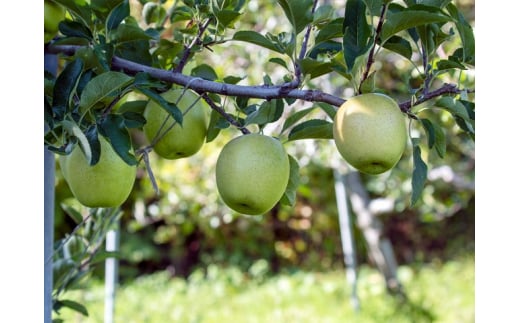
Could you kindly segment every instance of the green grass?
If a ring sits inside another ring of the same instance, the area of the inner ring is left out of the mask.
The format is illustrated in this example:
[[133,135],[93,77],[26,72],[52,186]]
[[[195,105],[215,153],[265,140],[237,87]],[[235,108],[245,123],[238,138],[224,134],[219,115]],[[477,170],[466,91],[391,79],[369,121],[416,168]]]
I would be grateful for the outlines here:
[[[416,270],[410,267],[400,267],[398,273],[408,295],[409,302],[401,302],[386,293],[382,277],[373,269],[362,267],[359,273],[358,293],[361,304],[361,311],[355,312],[350,303],[351,287],[347,285],[344,272],[299,272],[266,278],[247,276],[235,269],[221,269],[215,266],[208,268],[208,273],[196,272],[187,280],[179,279],[170,279],[166,273],[160,273],[139,279],[118,289],[115,313],[115,322],[147,322],[220,323],[224,322],[265,323],[282,323],[373,322],[437,322],[456,323],[475,322],[474,305],[474,257],[467,257],[453,262],[423,265]],[[60,317],[67,322],[103,322],[104,304],[104,286],[98,282],[85,291],[70,292],[66,297],[84,304],[90,313],[88,318],[64,308]]]

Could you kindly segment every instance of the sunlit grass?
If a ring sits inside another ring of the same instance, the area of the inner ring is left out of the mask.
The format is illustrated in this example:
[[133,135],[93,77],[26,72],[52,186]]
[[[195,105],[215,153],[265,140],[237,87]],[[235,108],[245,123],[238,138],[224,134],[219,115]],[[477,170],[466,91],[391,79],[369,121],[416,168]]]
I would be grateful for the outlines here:
[[[344,272],[296,272],[269,277],[257,276],[252,278],[235,269],[221,269],[215,266],[209,268],[206,276],[200,271],[193,273],[188,280],[170,279],[166,273],[160,273],[139,279],[118,289],[115,313],[115,322],[171,322],[208,323],[235,322],[282,323],[371,322],[463,322],[474,322],[474,257],[467,257],[461,260],[438,264],[429,264],[414,269],[410,267],[400,267],[398,274],[409,298],[406,303],[386,294],[383,278],[373,269],[364,267],[360,270],[358,292],[362,309],[356,313],[350,303],[351,289],[346,282]],[[88,291],[69,293],[67,297],[86,305],[90,316],[86,318],[67,309],[63,309],[61,318],[68,322],[103,322],[104,308],[104,289],[102,283],[95,283]]]

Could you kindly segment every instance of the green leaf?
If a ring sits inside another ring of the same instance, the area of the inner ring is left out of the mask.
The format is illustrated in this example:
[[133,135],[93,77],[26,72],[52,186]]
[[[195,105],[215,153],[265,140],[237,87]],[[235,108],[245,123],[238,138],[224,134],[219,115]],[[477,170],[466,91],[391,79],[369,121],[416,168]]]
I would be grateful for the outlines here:
[[436,8],[444,8],[447,4],[451,2],[453,0],[422,0],[418,1],[414,1],[420,3],[420,5],[433,7]]
[[454,4],[450,3],[447,7],[448,11],[452,17],[456,20],[456,26],[462,41],[463,49],[463,62],[473,65],[475,64],[475,43],[474,34],[471,26],[465,19],[463,15],[457,8]]
[[288,67],[286,61],[278,57],[274,57],[269,59],[269,62],[280,65],[286,69],[288,69]]
[[59,23],[59,31],[64,35],[70,37],[75,37],[84,38],[90,40],[94,39],[91,30],[83,24],[75,21],[65,20]]
[[62,202],[60,205],[62,209],[76,224],[80,224],[83,220],[83,215],[77,210],[72,206]]
[[412,188],[411,205],[414,206],[421,196],[427,177],[427,166],[422,159],[421,154],[421,150],[419,144],[420,141],[419,138],[412,138],[413,150],[413,163],[412,184]]
[[136,100],[134,101],[128,101],[122,104],[117,110],[118,113],[123,114],[127,112],[131,112],[141,114],[143,114],[144,111],[148,102],[147,100]]
[[268,49],[279,53],[283,55],[284,51],[283,48],[280,48],[273,42],[266,37],[259,33],[254,31],[237,31],[233,36],[233,40],[242,41],[248,42]]
[[428,140],[428,146],[430,149],[434,147],[435,141],[435,132],[433,124],[429,119],[421,118],[419,119],[422,125],[426,132]]
[[103,118],[98,121],[98,128],[101,134],[106,138],[107,138],[116,153],[129,165],[136,165],[137,161],[132,151],[131,139],[129,134],[125,126],[124,118],[122,116],[114,114],[110,114]]
[[340,18],[338,18],[330,22],[321,28],[316,36],[315,43],[318,44],[325,41],[331,40],[342,37],[343,33],[343,27],[342,29],[344,19]]
[[98,133],[96,125],[92,125],[84,131],[85,137],[87,138],[91,153],[90,165],[92,166],[98,163],[99,159],[100,159],[101,149],[101,145],[98,138]]
[[334,17],[334,12],[335,10],[333,6],[329,4],[326,4],[319,6],[316,10],[313,16],[313,22],[312,20],[313,25],[328,25],[333,17]]
[[315,107],[311,107],[306,109],[305,109],[294,113],[289,116],[285,121],[281,132],[283,132],[292,126],[296,123],[315,109]]
[[296,159],[290,155],[288,155],[290,164],[290,175],[287,187],[280,201],[282,205],[295,206],[296,196],[297,190],[300,182],[300,178],[299,171],[300,167]]
[[318,55],[323,54],[333,55],[339,52],[343,52],[343,44],[339,42],[331,40],[329,40],[320,43],[313,47],[312,48],[309,52],[308,57],[304,59],[304,61],[309,58],[316,59],[318,58]]
[[399,36],[391,36],[383,45],[383,47],[388,50],[392,51],[403,56],[404,57],[408,59],[411,59],[412,53],[413,53],[412,48],[408,40],[405,39]]
[[123,113],[120,113],[124,120],[125,127],[130,128],[140,128],[144,126],[146,122],[146,120],[141,113],[139,113],[131,111],[127,111]]
[[179,125],[182,125],[183,121],[183,115],[181,110],[174,104],[168,102],[160,95],[155,92],[145,88],[137,86],[136,89],[137,90],[158,104],[170,114]]
[[240,77],[231,75],[224,77],[223,81],[227,84],[236,84],[245,78],[245,75],[244,77]]
[[310,58],[306,58],[300,61],[299,61],[302,72],[305,75],[309,75],[311,79],[324,75],[331,72],[332,70],[331,63],[329,62],[323,62]]
[[85,306],[75,301],[69,300],[59,300],[58,303],[60,308],[62,307],[66,307],[82,314],[83,315],[88,317],[88,312]]
[[431,120],[421,118],[420,120],[426,132],[428,140],[428,146],[431,150],[434,147],[439,157],[444,158],[446,151],[446,141],[445,134],[441,126],[437,124],[430,121]]
[[447,147],[446,141],[446,137],[442,127],[436,124],[432,124],[434,125],[435,137],[435,149],[440,158],[444,158],[444,157],[446,153],[446,145]]
[[452,97],[446,96],[439,99],[435,102],[435,106],[442,108],[450,112],[454,117],[459,125],[461,125],[460,122],[463,122],[462,128],[466,131],[471,132],[469,133],[474,133],[474,120],[471,118],[465,105],[458,100]]
[[404,9],[397,12],[393,11],[388,11],[381,33],[381,42],[383,45],[386,41],[399,32],[405,30],[418,26],[427,24],[448,22],[452,20],[451,18],[445,15],[422,10],[408,10]]
[[332,123],[325,120],[317,119],[313,119],[311,120],[305,121],[298,125],[293,128],[288,136],[288,140],[291,141],[305,139],[333,139]]
[[256,124],[263,126],[263,125],[277,121],[281,116],[283,112],[284,106],[283,100],[279,99],[275,99],[277,100],[264,101],[256,111],[248,115],[245,120],[245,125]]
[[[117,29],[115,36],[115,40],[119,43],[132,42],[143,40],[147,41],[153,38],[137,25],[129,24],[120,24]],[[121,46],[120,44],[118,48]]]
[[343,44],[344,58],[349,72],[351,72],[354,67],[355,62],[357,58],[367,53],[370,49],[372,44],[371,37],[371,33],[372,31],[370,26],[367,22],[366,11],[366,4],[361,0],[349,0],[346,5],[345,12],[345,16],[343,24],[344,35],[343,38]]
[[383,6],[383,1],[381,0],[364,0],[364,2],[366,6],[368,9],[370,15],[373,16],[380,16],[381,12],[382,4]]
[[234,28],[234,23],[238,20],[241,15],[241,13],[237,11],[231,10],[221,10],[216,13],[217,20],[220,26],[224,28]]
[[316,104],[322,111],[324,111],[331,120],[334,120],[337,110],[337,108],[329,104],[321,102],[320,102]]
[[123,20],[130,15],[130,9],[129,2],[128,0],[124,0],[124,1],[112,10],[109,15],[106,23],[106,27],[107,31],[110,31],[118,27]]
[[360,92],[361,93],[371,93],[375,92],[376,86],[375,81],[375,77],[376,73],[375,71],[371,73],[370,73],[366,79],[361,83]]
[[222,117],[222,115],[216,111],[212,109],[210,115],[210,120],[207,133],[206,136],[206,142],[208,143],[214,140],[218,135],[223,128],[227,128],[231,125]]
[[461,63],[460,63],[456,57],[450,56],[448,60],[443,59],[436,62],[436,69],[440,71],[441,70],[445,70],[457,68],[456,69],[466,70],[467,68]]
[[296,1],[292,0],[276,0],[282,8],[286,16],[293,27],[296,35],[300,33],[307,25],[311,23],[313,18],[311,12],[313,4],[313,0],[300,0]]
[[69,106],[69,102],[76,86],[79,80],[83,67],[83,63],[81,59],[76,59],[65,66],[64,70],[60,74],[57,78],[54,85],[52,106],[58,110],[67,111]]
[[84,88],[80,101],[80,107],[82,111],[87,111],[106,98],[114,95],[118,91],[132,83],[133,78],[123,73],[119,72],[110,71],[94,77]]
[[94,256],[89,263],[91,265],[104,261],[109,258],[114,258],[118,259],[121,258],[121,253],[117,251],[108,251],[100,250],[96,252]]
[[207,64],[201,64],[192,69],[191,74],[192,76],[199,77],[203,79],[213,81],[218,79],[218,76],[213,68]]
[[77,124],[73,121],[67,120],[63,120],[62,123],[63,128],[72,136],[77,138],[81,148],[86,158],[91,165],[93,160],[92,156],[92,152],[89,140],[85,134]]
[[57,3],[60,4],[66,8],[71,14],[81,19],[86,26],[90,25],[92,17],[91,9],[88,0],[53,0]]
[[166,11],[162,6],[157,3],[153,2],[146,2],[143,7],[142,14],[143,19],[146,24],[148,25],[154,23],[161,22],[166,16]]

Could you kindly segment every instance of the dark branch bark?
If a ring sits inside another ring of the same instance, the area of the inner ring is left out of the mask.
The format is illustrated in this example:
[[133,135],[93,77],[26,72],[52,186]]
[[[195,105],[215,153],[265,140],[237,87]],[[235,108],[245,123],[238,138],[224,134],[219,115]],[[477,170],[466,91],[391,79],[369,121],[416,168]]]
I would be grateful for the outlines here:
[[[209,92],[227,96],[232,96],[256,98],[269,100],[274,99],[292,98],[310,102],[323,102],[338,107],[342,105],[346,100],[342,98],[317,90],[288,89],[281,85],[274,85],[270,86],[262,85],[253,86],[229,84],[211,81],[187,75],[177,72],[165,70],[144,65],[115,56],[112,59],[112,69],[122,71],[132,75],[142,72],[148,73],[152,77],[163,81],[180,85],[191,89],[199,93]],[[414,103],[419,104],[439,96],[446,94],[456,94],[462,91],[453,84],[444,84],[441,88],[424,94]],[[68,55],[73,55],[79,46],[52,45],[44,47],[46,52],[55,54],[62,53]],[[409,113],[413,102],[410,100],[399,104],[400,109],[405,113]]]

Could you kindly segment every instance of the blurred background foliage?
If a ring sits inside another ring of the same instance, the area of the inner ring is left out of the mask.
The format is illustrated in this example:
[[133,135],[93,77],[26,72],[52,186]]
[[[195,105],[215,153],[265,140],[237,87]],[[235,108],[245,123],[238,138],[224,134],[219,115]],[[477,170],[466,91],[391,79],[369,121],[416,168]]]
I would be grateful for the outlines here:
[[[160,192],[156,195],[144,167],[140,167],[132,194],[123,206],[120,221],[120,282],[125,283],[143,275],[167,271],[171,276],[188,277],[197,272],[206,272],[215,264],[223,268],[236,268],[252,276],[257,272],[270,274],[297,269],[305,271],[326,271],[344,268],[332,169],[340,159],[331,141],[304,140],[286,143],[285,147],[299,162],[301,179],[294,208],[279,205],[263,217],[253,217],[238,215],[224,205],[217,192],[213,170],[222,145],[240,133],[235,128],[222,129],[217,139],[205,145],[200,152],[189,158],[178,160],[162,160],[151,154],[151,164]],[[411,187],[411,146],[395,169],[380,176],[361,176],[372,199],[391,204],[391,210],[378,215],[384,224],[384,232],[393,244],[399,264],[415,264],[440,260],[445,261],[459,255],[474,252],[474,172],[475,168],[474,142],[462,133],[449,113],[435,110],[428,118],[436,118],[446,126],[447,154],[442,160],[433,150],[423,149],[423,159],[428,162],[430,173],[422,199],[413,209],[409,207]],[[248,43],[230,42],[195,55],[186,68],[186,72],[204,63],[212,66],[220,78],[231,75],[244,78],[239,84],[261,84],[267,74],[275,84],[282,82],[286,71],[279,66],[268,61],[277,55]],[[382,51],[377,57],[377,87],[384,89],[399,101],[406,100],[413,89],[416,72],[413,66],[392,53]],[[275,1],[247,1],[246,9],[235,28],[263,32],[281,31],[288,26],[282,11]],[[70,206],[80,209],[58,170],[56,178],[56,219],[55,240],[63,239],[77,227],[70,214]],[[332,74],[318,78],[306,85],[310,88],[320,88],[333,94],[347,98],[354,93],[344,79]],[[362,235],[355,227],[355,241],[359,263],[370,265]],[[454,1],[474,25],[474,1]],[[132,135],[135,148],[143,147],[145,140],[141,132],[135,131]],[[279,134],[282,120],[264,129],[266,133]],[[310,107],[308,103],[294,102],[287,110],[296,110]],[[473,75],[466,73],[464,82],[469,89],[474,87]],[[446,80],[457,83],[461,74],[445,74]],[[137,13],[145,1],[131,1]],[[127,101],[144,99],[135,94],[129,94]],[[93,274],[101,277],[103,269],[101,265]],[[413,126],[412,133],[424,130]],[[231,99],[222,97],[229,105],[233,104]],[[162,5],[167,9],[172,1],[168,1]]]

